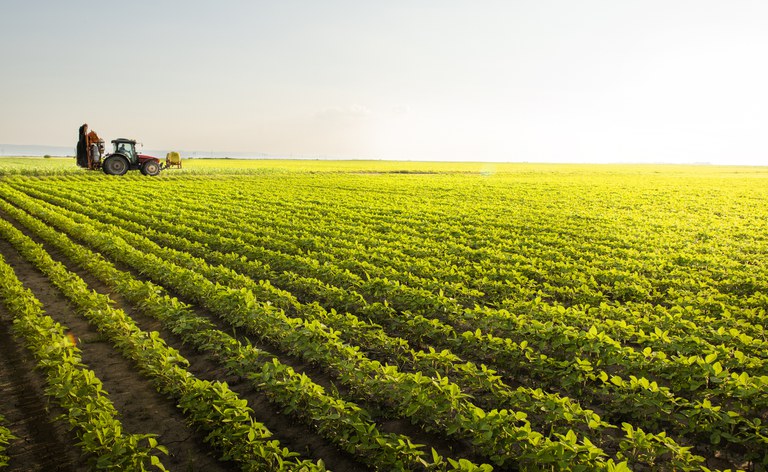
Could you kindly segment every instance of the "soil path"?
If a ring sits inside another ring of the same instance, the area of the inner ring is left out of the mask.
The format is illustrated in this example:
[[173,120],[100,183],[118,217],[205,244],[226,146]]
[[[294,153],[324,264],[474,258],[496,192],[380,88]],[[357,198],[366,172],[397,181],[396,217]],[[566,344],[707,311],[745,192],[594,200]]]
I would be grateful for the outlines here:
[[[113,349],[87,321],[75,313],[65,298],[47,278],[21,257],[15,249],[5,240],[0,240],[0,252],[19,278],[43,304],[46,313],[67,328],[77,341],[82,353],[83,362],[99,377],[118,411],[125,431],[129,433],[151,433],[159,435],[158,442],[168,448],[169,456],[160,457],[167,468],[174,470],[224,471],[237,469],[234,464],[217,461],[218,454],[202,441],[203,436],[187,427],[184,418],[173,402],[157,393],[147,380],[143,378],[132,364]],[[28,376],[24,377],[11,370],[10,381],[15,389],[25,390],[30,382]],[[19,403],[16,414],[34,418],[37,409]],[[53,438],[41,437],[43,449],[54,447],[56,443]],[[77,470],[73,468],[56,469],[43,468],[42,470]]]
[[[1,211],[0,217],[4,218],[45,248],[52,258],[60,262],[83,279],[93,289],[100,293],[108,294],[116,302],[116,306],[122,309],[145,331],[158,331],[168,345],[178,350],[190,363],[188,370],[201,379],[226,381],[235,392],[243,398],[254,411],[253,418],[265,424],[282,446],[313,460],[322,459],[328,469],[338,472],[356,472],[370,469],[345,451],[340,450],[310,430],[303,424],[283,414],[247,381],[228,375],[224,369],[207,354],[198,352],[183,343],[179,337],[163,327],[160,322],[141,313],[121,297],[112,293],[108,286],[74,264],[59,251],[51,247],[35,236],[25,227]],[[110,389],[106,381],[114,377],[123,378],[122,369],[115,370],[111,364],[124,361],[124,368],[144,382],[131,363],[126,361],[105,342],[101,340],[100,334],[70,310],[66,301],[46,278],[22,259],[19,264],[28,264],[31,270],[32,285],[39,285],[37,290],[53,290],[55,296],[60,297],[75,320],[54,318],[71,329],[79,341],[80,348],[103,345],[109,351],[94,355],[92,362],[83,353],[83,360],[98,374],[119,411],[124,411],[114,396],[124,397],[128,408],[133,408],[140,419],[150,425],[157,422],[154,411],[131,400],[132,392],[129,384]],[[153,431],[161,435],[159,442],[169,447],[171,454],[181,459],[190,454],[186,447],[171,447],[178,441],[183,441],[183,436],[175,433],[175,427],[169,430]],[[185,470],[231,470],[227,468],[199,467],[199,462],[190,457],[177,463]],[[0,249],[5,255],[6,247],[15,252],[7,242],[0,240]],[[209,447],[203,443],[201,435],[197,440],[199,449],[210,451]],[[17,276],[37,294],[35,287],[30,285],[17,271]],[[94,368],[91,363],[102,364],[104,373]],[[170,468],[176,464],[164,458],[164,464]],[[118,268],[131,272],[133,276],[140,277],[134,272],[117,264]],[[188,437],[191,433],[181,421]],[[203,310],[197,310],[199,314],[205,314]],[[187,468],[192,463],[195,468]]]
[[89,471],[85,459],[75,445],[76,439],[63,422],[57,422],[53,419],[62,412],[48,402],[44,392],[46,384],[43,374],[33,369],[36,363],[32,355],[11,334],[12,317],[0,302],[0,414],[5,417],[4,424],[18,437],[10,443],[7,452],[11,459],[7,471]]

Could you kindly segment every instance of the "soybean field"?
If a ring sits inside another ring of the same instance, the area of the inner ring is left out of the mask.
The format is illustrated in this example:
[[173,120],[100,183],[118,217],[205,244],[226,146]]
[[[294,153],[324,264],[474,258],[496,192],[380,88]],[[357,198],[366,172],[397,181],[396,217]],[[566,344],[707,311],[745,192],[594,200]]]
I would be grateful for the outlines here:
[[10,470],[575,471],[765,471],[768,466],[768,167],[297,162],[203,162],[148,178],[136,172],[119,177],[63,167],[0,170],[0,467]]

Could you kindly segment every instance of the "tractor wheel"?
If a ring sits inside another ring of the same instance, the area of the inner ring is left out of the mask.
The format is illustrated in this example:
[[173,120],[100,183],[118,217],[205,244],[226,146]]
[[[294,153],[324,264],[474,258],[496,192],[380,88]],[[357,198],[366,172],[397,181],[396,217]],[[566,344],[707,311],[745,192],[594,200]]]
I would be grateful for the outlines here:
[[127,160],[121,156],[113,155],[104,160],[102,166],[103,170],[106,174],[113,175],[122,175],[126,173],[129,166]]
[[147,161],[142,165],[141,170],[142,174],[150,176],[157,176],[160,172],[160,167],[158,162],[154,161]]

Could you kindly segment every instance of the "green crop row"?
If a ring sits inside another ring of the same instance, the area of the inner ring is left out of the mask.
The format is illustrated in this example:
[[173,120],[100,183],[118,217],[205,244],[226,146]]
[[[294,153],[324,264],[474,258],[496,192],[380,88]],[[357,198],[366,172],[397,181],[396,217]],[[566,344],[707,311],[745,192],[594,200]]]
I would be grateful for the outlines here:
[[281,447],[278,441],[269,439],[272,435],[263,424],[254,422],[246,402],[242,400],[223,383],[204,381],[196,378],[185,369],[188,363],[178,352],[166,345],[156,332],[143,332],[123,311],[113,308],[108,297],[90,291],[84,281],[57,262],[52,260],[45,250],[4,220],[0,224],[0,233],[29,261],[48,277],[89,321],[108,337],[121,352],[136,363],[141,371],[152,379],[159,392],[174,397],[193,425],[208,432],[207,441],[224,452],[223,459],[241,463],[244,470],[260,470],[265,467],[289,470],[324,470],[323,465],[295,459],[296,454]]
[[[317,305],[302,305],[289,293],[276,289],[267,283],[260,284],[234,272],[226,270],[223,266],[241,270],[243,274],[254,276],[254,266],[257,276],[264,274],[264,267],[253,261],[246,261],[236,254],[222,254],[212,249],[214,242],[195,246],[186,239],[166,233],[150,232],[151,240],[131,233],[130,230],[147,233],[146,228],[124,220],[112,221],[120,227],[108,229],[127,240],[132,247],[141,247],[143,252],[155,254],[183,267],[193,270],[216,282],[234,287],[244,287],[283,310],[290,315],[308,319],[317,319],[340,331],[340,335],[349,342],[353,341],[378,360],[399,365],[409,370],[420,371],[432,376],[440,374],[449,376],[461,386],[463,391],[469,392],[475,397],[487,395],[489,404],[494,402],[527,410],[544,412],[543,425],[564,434],[569,430],[558,431],[558,425],[563,422],[563,427],[581,425],[585,430],[608,426],[593,412],[582,410],[579,405],[557,395],[545,394],[539,389],[520,388],[512,392],[493,372],[470,362],[463,362],[447,350],[437,352],[433,349],[417,352],[410,349],[406,341],[388,336],[379,327],[357,321],[354,316],[340,314],[333,311],[327,312]],[[190,255],[195,254],[222,266],[208,265]],[[161,248],[154,244],[165,242],[173,247],[182,248],[185,252],[167,248]],[[279,278],[295,276],[292,272],[284,272]]]
[[[280,250],[290,252],[306,250],[307,244],[305,240],[323,232],[332,234],[334,238],[323,245],[320,241],[311,243],[311,247],[325,247],[321,252],[313,248],[313,255],[323,261],[344,264],[361,276],[368,271],[381,274],[379,278],[387,278],[409,285],[413,283],[429,289],[436,293],[444,290],[446,295],[459,301],[464,297],[461,293],[478,295],[477,291],[466,292],[464,286],[479,281],[502,277],[503,285],[517,291],[524,287],[537,287],[533,280],[518,272],[531,264],[526,258],[515,252],[494,254],[488,251],[483,251],[483,262],[488,270],[470,275],[463,274],[461,282],[448,286],[435,284],[458,274],[462,274],[463,270],[477,265],[464,263],[459,266],[452,265],[449,272],[441,271],[439,266],[430,265],[423,270],[432,278],[419,278],[405,270],[385,270],[387,261],[391,264],[402,259],[401,264],[406,264],[409,272],[425,265],[429,254],[423,251],[425,247],[435,247],[435,242],[420,240],[408,245],[406,241],[398,241],[393,245],[387,245],[387,235],[402,234],[402,227],[377,235],[385,240],[371,239],[367,246],[372,249],[360,251],[361,242],[366,242],[374,233],[361,233],[356,214],[352,213],[337,221],[334,226],[312,227],[310,222],[314,219],[310,213],[303,227],[311,229],[312,233],[308,235],[305,231],[296,238],[296,244],[285,240],[279,245]],[[626,339],[626,342],[641,343],[654,349],[664,349],[666,340],[646,333],[642,330],[653,331],[655,327],[667,332],[666,337],[672,337],[676,342],[669,352],[677,352],[686,347],[689,354],[703,352],[707,355],[711,352],[706,340],[699,336],[688,337],[687,335],[699,331],[708,338],[712,337],[715,343],[748,341],[746,347],[755,342],[765,343],[748,334],[759,335],[763,331],[753,332],[759,325],[740,321],[725,310],[718,316],[696,324],[689,323],[676,327],[665,322],[679,320],[679,317],[661,316],[643,325],[643,316],[635,316],[639,324],[639,329],[632,331],[640,337],[633,339]],[[220,203],[221,207],[216,206],[215,196],[208,190],[204,205],[196,212],[225,212],[233,215],[233,220],[240,221],[269,216],[269,211],[276,210],[274,206],[267,205],[258,207],[244,206],[248,210],[240,209],[229,200]],[[274,245],[275,235],[285,236],[291,229],[284,226],[294,222],[273,221],[271,225],[260,225],[252,235],[260,240],[270,241]],[[178,212],[180,218],[194,218],[194,213],[189,210],[200,204],[198,200],[177,196],[183,206]],[[629,278],[636,277],[632,274],[621,275],[613,266],[605,277],[597,274],[597,278]],[[526,241],[526,246],[534,246],[545,249],[551,254],[552,241],[545,243],[533,241]],[[328,248],[335,253],[340,247],[357,249],[354,253],[348,253],[329,257]],[[576,275],[572,267],[557,265],[557,272],[565,273],[569,279]],[[587,330],[594,322],[587,313],[578,313]],[[388,251],[376,260],[378,266],[365,262],[366,258],[382,251]],[[337,236],[355,234],[355,244],[347,244]],[[538,273],[545,273],[539,269],[528,275],[542,284],[547,284]],[[280,206],[291,206],[292,215],[299,211],[296,207],[297,203],[287,202],[280,202]],[[419,258],[406,259],[408,256],[398,249],[419,254]],[[526,298],[533,299],[540,295],[533,291],[525,290]],[[464,303],[475,304],[483,300],[469,297]],[[634,304],[639,309],[648,310],[651,306]],[[608,333],[612,336],[618,336],[623,333],[612,330]],[[540,258],[543,265],[549,262],[544,258]],[[221,222],[223,228],[228,228],[227,222]],[[450,231],[457,232],[462,230],[452,227]],[[614,306],[601,303],[605,307],[614,308]],[[107,199],[111,196],[107,193],[102,195]],[[546,318],[550,314],[546,312],[541,315]],[[581,253],[582,258],[579,262],[583,265],[584,259]],[[451,244],[450,240],[440,244]],[[728,360],[730,356],[720,356]],[[744,369],[750,369],[749,365],[745,365]],[[631,255],[638,256],[635,250]],[[347,220],[353,221],[351,227]],[[454,293],[451,287],[459,291]],[[495,241],[500,244],[506,241]],[[621,261],[625,266],[627,261]],[[740,358],[745,355],[742,351]],[[512,259],[513,264],[507,259]]]
[[[65,333],[65,328],[43,312],[42,306],[29,289],[25,288],[16,276],[12,268],[0,256],[0,296],[13,317],[13,333],[22,340],[37,362],[37,367],[44,373],[47,385],[45,392],[48,397],[65,411],[62,417],[78,437],[80,449],[91,457],[91,465],[98,470],[166,470],[156,453],[167,453],[167,448],[158,444],[154,434],[125,434],[118,413],[97,376],[82,363],[80,351]],[[11,436],[7,429],[0,427],[0,448],[4,448]],[[1,456],[0,465],[7,465],[8,456]],[[0,221],[0,227],[8,224],[4,221]]]
[[[704,361],[713,355],[719,357],[720,374],[712,381],[722,387],[719,400],[736,399],[729,402],[729,408],[738,410],[742,405],[750,405],[758,412],[764,408],[759,393],[768,382],[768,376],[764,375],[766,364],[763,360],[723,346],[711,346],[690,356],[669,356],[646,347],[642,352],[622,345],[611,338],[606,331],[618,325],[596,321],[582,330],[578,329],[561,316],[567,311],[561,307],[557,310],[547,310],[542,317],[553,323],[542,330],[542,322],[536,318],[517,314],[513,316],[507,311],[483,309],[478,313],[474,310],[465,310],[454,301],[443,295],[436,296],[429,291],[411,288],[396,281],[374,277],[362,282],[353,282],[353,286],[370,300],[387,301],[395,310],[412,312],[416,314],[444,313],[452,319],[464,319],[466,324],[454,326],[458,331],[479,329],[494,335],[526,341],[541,352],[564,360],[577,356],[593,364],[605,366],[620,375],[624,371],[668,387],[676,393],[687,397],[702,386],[710,387],[714,361]],[[670,341],[670,334],[657,326],[652,333],[642,335],[644,339],[653,341],[654,345],[663,345],[672,352],[680,352],[679,345]],[[764,343],[733,328],[726,331],[722,326],[717,332],[736,340]],[[213,237],[227,224],[204,224],[204,218],[197,218],[196,225]],[[230,228],[227,235],[239,237],[253,245],[252,231],[242,234],[242,223],[237,230]],[[692,399],[718,401],[708,390],[705,397]],[[698,337],[688,332],[686,339],[695,341]],[[763,352],[759,345],[751,345],[755,352]],[[551,339],[554,334],[559,334],[560,341]],[[350,256],[347,263],[358,263]],[[732,369],[739,379],[731,378]],[[536,335],[545,336],[537,342]],[[750,375],[747,371],[758,373]],[[597,334],[590,332],[597,329]]]
[[[227,318],[235,325],[245,327],[255,334],[281,346],[285,350],[327,366],[347,384],[364,396],[376,395],[381,403],[396,409],[402,415],[471,441],[480,453],[501,464],[513,458],[523,464],[527,462],[560,464],[561,467],[576,467],[581,462],[588,469],[617,467],[610,461],[603,461],[601,452],[587,440],[578,441],[576,434],[556,435],[557,440],[551,440],[531,430],[524,415],[504,410],[483,411],[469,402],[459,388],[445,379],[401,372],[394,366],[385,366],[367,359],[358,352],[338,341],[338,334],[327,330],[321,323],[289,319],[281,310],[267,304],[259,303],[250,291],[243,289],[232,289],[213,284],[192,271],[176,267],[136,250],[135,257],[143,273],[166,279],[162,282],[182,293],[192,294],[196,302]],[[47,212],[44,219],[72,235],[85,240],[96,241],[95,232],[84,225],[71,222],[53,223],[61,217],[53,212]]]
[[269,354],[250,345],[244,345],[229,335],[216,329],[210,321],[198,315],[174,298],[165,295],[160,287],[148,282],[137,280],[130,273],[118,270],[109,262],[73,242],[62,233],[54,231],[51,227],[12,207],[3,204],[3,209],[40,237],[83,267],[128,300],[141,307],[142,311],[160,320],[170,329],[199,350],[212,352],[236,375],[250,378],[258,388],[268,391],[273,401],[286,410],[300,417],[341,448],[360,457],[374,467],[386,469],[431,470],[490,470],[490,466],[477,466],[469,462],[440,457],[433,449],[430,462],[420,447],[413,444],[406,436],[380,432],[368,414],[355,404],[343,400],[335,394],[327,392],[304,375],[298,374]]
[[[727,413],[751,407],[739,395],[750,390],[758,397],[765,350],[759,294],[762,244],[758,233],[707,224],[724,232],[717,236],[705,225],[698,229],[680,220],[654,221],[664,237],[647,240],[644,226],[629,227],[629,238],[612,230],[627,227],[605,225],[614,216],[586,213],[549,192],[545,202],[521,195],[533,210],[533,220],[520,219],[513,213],[528,210],[516,206],[506,219],[490,199],[480,203],[466,188],[431,187],[444,178],[412,178],[426,188],[406,196],[407,181],[393,179],[376,194],[367,183],[386,180],[377,177],[354,179],[356,199],[350,199],[349,178],[304,177],[271,178],[205,178],[147,181],[87,181],[78,177],[35,184],[45,194],[54,193],[86,203],[95,198],[102,213],[120,215],[112,223],[156,240],[159,234],[121,221],[138,220],[142,226],[171,231],[161,225],[188,226],[191,246],[203,248],[201,234],[215,241],[234,235],[219,248],[230,253],[204,257],[210,265],[224,263],[230,268],[290,291],[303,304],[318,300],[324,307],[379,322],[397,343],[399,337],[422,350],[438,369],[457,370],[459,358],[485,360],[508,381],[531,382],[573,396],[617,423],[634,416],[633,426],[653,431],[663,428],[676,437],[693,442],[708,458],[718,456],[738,465],[760,455],[762,430],[739,419],[729,427]],[[497,322],[478,332],[531,347],[531,340],[517,334],[516,324],[533,322],[564,326],[560,332],[582,331],[581,344],[597,336],[592,356],[598,356],[603,343],[631,346],[652,365],[670,360],[695,362],[710,374],[678,386],[661,376],[625,364],[604,365],[599,357],[575,357],[541,343],[531,350],[532,358],[546,354],[554,380],[537,381],[535,376],[552,374],[532,369],[525,361],[513,365],[492,354],[503,350],[464,352],[449,343],[470,333],[478,339],[462,342],[465,347],[482,344],[474,324],[461,325],[466,310],[474,317],[515,315],[506,329]],[[613,390],[673,388],[677,399],[690,402],[683,415],[654,406],[653,402],[628,396],[614,398]],[[365,286],[372,281],[392,290],[403,288],[404,309],[394,310],[387,293],[378,301]],[[573,370],[596,374],[593,380],[573,383],[561,382],[558,375]],[[473,202],[468,206],[453,200],[455,208],[439,207],[451,199],[435,198],[437,189],[451,195],[462,194]],[[722,373],[738,394],[717,400]],[[447,375],[480,402],[479,392],[446,370]],[[365,337],[361,347],[376,358],[389,340],[370,348]],[[173,211],[156,211],[149,199],[171,203]],[[709,429],[708,420],[715,413],[721,415],[722,428]],[[385,358],[402,359],[413,352],[407,346]],[[760,222],[738,208],[733,212],[752,224]],[[435,320],[434,310],[447,309],[446,322]],[[500,199],[510,198],[510,188],[498,188]],[[339,324],[343,340],[355,337]],[[143,220],[120,214],[123,208],[140,216]],[[694,423],[699,433],[686,433],[687,423]],[[629,299],[617,293],[608,290],[628,290]],[[571,218],[562,211],[577,211],[579,218]],[[752,452],[742,454],[742,440]],[[200,225],[201,221],[221,223],[215,226]],[[252,257],[269,264],[258,267]],[[649,403],[659,414],[648,414]],[[414,203],[412,207],[397,206],[402,202]],[[473,186],[473,192],[492,194]],[[689,243],[688,234],[700,239]],[[19,179],[26,187],[32,180]],[[134,210],[141,203],[146,211]]]
[[8,466],[10,458],[7,453],[7,448],[11,441],[18,438],[12,434],[11,430],[4,425],[5,419],[1,414],[0,417],[0,469]]
[[[453,265],[471,271],[477,264],[467,266],[466,261],[474,258],[479,251],[483,256],[480,262],[494,266],[504,262],[535,259],[540,255],[564,261],[578,261],[589,272],[592,266],[605,267],[609,280],[613,274],[632,279],[631,274],[660,275],[656,266],[643,264],[646,259],[657,260],[661,252],[645,245],[638,246],[631,244],[645,241],[618,241],[611,233],[592,232],[587,242],[572,238],[566,246],[561,245],[564,234],[582,236],[579,232],[583,226],[602,221],[598,218],[554,222],[546,220],[528,219],[520,222],[493,211],[471,214],[483,224],[482,231],[477,231],[466,213],[458,211],[444,212],[442,208],[419,204],[418,211],[411,212],[400,209],[387,208],[388,202],[376,196],[378,205],[370,206],[369,194],[361,193],[355,200],[345,201],[340,206],[337,194],[314,195],[310,199],[286,185],[280,186],[268,195],[258,195],[262,183],[256,179],[240,179],[237,193],[221,187],[207,190],[205,202],[196,201],[215,210],[252,219],[269,218],[266,230],[273,228],[283,230],[296,222],[281,217],[287,211],[292,217],[304,219],[301,226],[311,230],[301,242],[303,247],[326,246],[330,242],[337,243],[332,247],[352,247],[364,244],[371,249],[361,260],[377,256],[381,245],[391,246],[400,244],[397,258],[381,258],[376,264],[392,265],[403,261],[400,255],[416,255],[420,261],[434,257],[423,243],[443,239],[450,249],[444,254]],[[328,212],[329,206],[334,210],[351,210],[332,225],[318,225],[314,220],[321,215]],[[189,195],[195,195],[193,185],[174,182],[173,188],[183,197],[186,189]],[[157,190],[158,186],[137,182],[136,187]],[[454,237],[470,240],[472,245],[455,244]],[[485,252],[485,247],[500,247],[504,252]],[[259,197],[259,206],[248,205],[255,194]],[[291,192],[291,200],[283,199],[280,191]],[[563,232],[555,233],[551,227],[564,225]],[[450,257],[459,252],[465,257],[456,259]],[[531,229],[535,230],[536,238],[530,238]],[[603,278],[596,273],[595,279],[602,282]],[[424,227],[430,227],[430,232],[420,231]],[[346,241],[338,236],[349,235]],[[423,276],[429,277],[431,272],[427,271]]]
[[[634,378],[625,383],[617,376],[596,375],[589,370],[585,370],[588,366],[584,365],[581,370],[577,370],[570,376],[579,375],[580,383],[590,379],[604,386],[605,390],[614,393],[610,398],[622,407],[631,406],[639,402],[635,397],[645,392],[644,404],[648,406],[656,405],[657,411],[664,411],[658,417],[658,421],[667,421],[667,411],[660,409],[659,404],[669,403],[670,399],[669,395],[652,383]],[[700,431],[704,431],[709,438],[713,430],[712,423],[720,420],[725,442],[732,438],[732,431],[736,430],[735,421],[727,412],[719,413],[719,408],[710,404],[704,404],[704,412],[711,411],[711,418],[704,416],[700,405],[688,405],[688,412],[681,415],[686,426],[690,423],[690,419],[694,414],[699,421],[692,423]],[[489,360],[509,360],[509,348],[515,346],[490,337],[468,332],[461,336],[455,334],[447,339],[455,339],[469,344],[465,350],[477,356],[479,353],[487,355]],[[526,411],[535,411],[545,408],[554,409],[551,413],[555,416],[560,415],[564,418],[578,419],[583,416],[578,409],[551,396],[547,396],[535,391],[517,392],[527,394],[528,402]],[[685,448],[681,448],[670,438],[661,435],[658,440],[663,446],[653,445],[664,452],[665,457],[671,457],[684,464],[692,460]],[[520,351],[521,357],[512,362],[502,362],[502,364],[515,365],[526,362],[543,364],[547,369],[541,370],[552,371],[564,367],[553,363],[551,359],[541,357],[530,352],[530,349],[523,345]],[[133,238],[131,242],[132,247],[142,247],[144,251],[152,251],[152,242]],[[344,334],[355,337],[355,325],[348,323],[344,326],[334,325]],[[621,444],[622,449],[636,449],[637,445],[632,443],[633,439],[629,436]],[[600,420],[594,416],[585,418],[591,428],[601,426]],[[433,325],[427,325],[427,329],[432,328],[431,337],[446,339],[444,332],[436,331]],[[269,301],[280,307],[287,308],[291,305],[273,297]],[[251,285],[251,289],[255,289],[263,296],[269,297],[269,290],[259,290],[260,287]],[[106,227],[101,230],[113,233],[125,232],[115,227]],[[739,433],[750,441],[754,436],[751,430]],[[652,462],[654,454],[635,454]],[[199,265],[196,270],[202,273],[211,271]],[[364,345],[369,346],[377,341],[369,337]],[[215,246],[215,241],[208,240],[208,247]],[[94,210],[82,208],[84,212],[94,213]],[[679,408],[685,408],[686,404],[674,405]],[[365,333],[361,332],[358,337],[365,337]],[[627,399],[633,401],[628,404]],[[313,310],[316,315],[318,310]]]
[[[557,263],[547,270],[551,258],[563,258],[568,249],[558,245],[558,252],[552,250],[557,240],[525,240],[522,249],[537,250],[532,254],[521,254],[521,247],[515,246],[504,252],[482,251],[483,271],[468,273],[463,271],[479,266],[466,260],[451,261],[449,272],[442,271],[439,264],[429,264],[429,260],[436,261],[425,249],[439,247],[432,241],[424,239],[425,232],[415,232],[419,239],[402,241],[403,230],[435,222],[423,218],[404,227],[398,215],[397,227],[392,226],[392,218],[381,217],[376,225],[384,225],[379,232],[365,231],[365,218],[352,212],[337,220],[333,226],[312,227],[311,223],[317,216],[299,206],[307,202],[279,202],[279,206],[267,204],[256,207],[232,205],[231,193],[219,196],[207,191],[204,206],[199,206],[199,212],[225,212],[232,215],[232,221],[246,221],[269,217],[270,212],[285,212],[288,205],[292,216],[306,214],[306,222],[301,229],[311,229],[311,234],[305,231],[294,239],[294,243],[285,241],[280,249],[286,251],[310,251],[322,262],[344,263],[359,276],[373,269],[383,278],[389,278],[407,284],[420,284],[434,292],[443,291],[449,296],[470,306],[488,301],[481,294],[466,287],[491,278],[519,295],[522,287],[530,289],[523,292],[526,298],[535,298],[542,286],[560,290],[547,281],[547,273],[557,273],[570,291],[574,279],[584,275],[580,272],[575,272],[573,267],[584,267],[586,261],[619,252],[622,261],[611,262],[611,267],[586,276],[612,286],[627,286],[626,291],[634,285],[641,284],[636,273],[642,269],[635,264],[626,269],[616,269],[615,264],[625,266],[635,260],[641,259],[648,253],[603,247],[596,253],[590,254],[589,249],[600,247],[593,237],[589,247],[581,247],[570,256],[569,263]],[[277,220],[261,226],[255,236],[269,241],[277,234],[283,235],[295,229],[294,220],[283,221]],[[732,316],[718,316],[711,319],[712,327],[702,323],[701,328],[706,334],[725,326],[731,330],[734,326],[722,325],[724,321],[737,324],[739,329],[754,330],[755,324],[741,323]],[[185,219],[193,215],[190,209],[200,204],[199,200],[181,197]],[[504,233],[504,239],[498,238],[483,243],[504,248],[508,243],[509,234]],[[600,297],[600,287],[591,287],[584,292],[604,304]],[[439,262],[446,265],[448,253],[440,255]],[[461,233],[462,229],[450,226],[450,232]],[[455,280],[462,283],[446,284],[445,280]],[[453,243],[449,240],[440,243],[440,247]],[[652,272],[657,276],[662,273],[655,267]],[[234,228],[222,222],[222,229]],[[420,278],[412,272],[421,269]],[[475,250],[468,258],[477,258]],[[413,253],[416,257],[411,257],[404,252]],[[534,262],[544,267],[534,267]],[[503,301],[503,296],[493,301]],[[368,217],[369,213],[359,213]],[[317,235],[331,236],[321,238]]]
[[[707,398],[697,402],[692,402],[672,396],[664,387],[659,387],[655,382],[636,376],[623,377],[595,369],[588,361],[582,361],[573,367],[532,351],[524,339],[519,344],[474,331],[467,331],[460,335],[440,328],[422,317],[410,321],[420,322],[420,333],[446,345],[457,351],[498,366],[512,366],[519,371],[521,365],[537,367],[532,373],[541,375],[545,373],[550,377],[540,378],[549,382],[557,382],[568,391],[583,387],[588,382],[604,392],[595,398],[608,400],[616,406],[618,415],[635,415],[646,424],[671,425],[677,430],[684,432],[690,431],[715,444],[747,444],[759,458],[764,448],[764,428],[759,419],[747,420],[738,414],[715,405]],[[758,395],[762,388],[749,385],[755,381],[748,376],[733,374],[718,368],[716,361],[702,359],[697,361],[712,366],[706,376],[714,379],[713,383],[724,379],[741,391]],[[209,236],[205,241],[207,247],[217,247],[229,238]],[[242,242],[234,241],[229,245],[230,250],[239,247],[240,254],[251,255]],[[382,317],[376,320],[385,324],[389,320],[403,321],[407,316],[394,317]],[[585,337],[599,337],[599,333],[587,332]],[[350,326],[345,326],[341,331],[348,334]],[[80,208],[84,212],[95,213],[92,209]],[[263,260],[265,255],[262,250],[257,256]],[[650,410],[654,416],[643,418]],[[207,234],[197,230],[194,236]],[[278,266],[284,270],[291,267]],[[670,438],[664,438],[664,442],[669,442]],[[642,410],[636,407],[642,403]],[[494,311],[488,317],[493,318]]]
[[[706,400],[713,401],[719,398],[727,404],[729,408],[738,410],[746,406],[758,412],[764,408],[761,392],[768,380],[768,376],[750,375],[743,371],[756,363],[763,366],[761,361],[738,351],[733,351],[723,348],[693,356],[677,356],[670,358],[662,352],[656,352],[647,348],[639,351],[621,346],[600,330],[595,334],[595,325],[581,331],[561,322],[542,327],[542,323],[519,315],[511,316],[508,312],[487,309],[462,311],[443,296],[438,301],[429,302],[432,294],[385,280],[376,279],[363,282],[363,292],[369,294],[373,293],[376,299],[385,300],[401,310],[417,313],[442,313],[467,322],[463,330],[475,330],[479,328],[485,332],[506,337],[504,333],[516,333],[518,338],[533,344],[534,335],[544,336],[535,347],[541,352],[565,358],[577,356],[593,364],[612,367],[612,371],[618,374],[617,367],[627,371],[638,377],[645,376],[685,396],[703,386],[707,388],[702,397],[692,399],[702,402]],[[208,237],[226,241],[227,237],[216,233],[215,225],[203,225],[196,220],[196,227],[202,227]],[[668,344],[668,334],[657,328],[649,337]],[[241,229],[227,233],[249,242],[248,236]],[[557,316],[562,310],[548,312],[548,320],[557,320]],[[290,266],[276,264],[274,268],[281,270],[291,270]],[[560,340],[552,339],[553,332],[560,334]],[[710,391],[713,385],[720,387],[715,391]],[[750,411],[741,411],[747,415],[751,415]],[[485,324],[474,323],[478,320]],[[742,333],[739,338],[746,338]]]

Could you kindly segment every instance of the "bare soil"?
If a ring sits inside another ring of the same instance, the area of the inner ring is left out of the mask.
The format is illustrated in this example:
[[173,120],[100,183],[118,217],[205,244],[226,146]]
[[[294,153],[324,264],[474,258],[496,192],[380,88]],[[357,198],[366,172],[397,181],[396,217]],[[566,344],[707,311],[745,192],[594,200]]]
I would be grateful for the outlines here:
[[[173,401],[160,396],[131,362],[123,358],[101,335],[73,310],[64,296],[50,282],[47,277],[22,258],[8,242],[0,239],[0,252],[19,278],[43,304],[46,313],[68,328],[77,341],[85,364],[97,374],[117,409],[126,432],[157,434],[159,443],[169,448],[169,457],[161,457],[165,466],[171,470],[204,471],[238,470],[235,464],[216,460],[217,453],[203,442],[204,435],[190,429]],[[140,313],[101,282],[72,263],[58,251],[46,245],[5,213],[0,212],[0,217],[4,218],[44,247],[50,255],[85,280],[92,289],[110,296],[118,307],[126,311],[144,331],[158,331],[163,339],[190,361],[190,371],[201,379],[226,381],[254,411],[253,418],[265,424],[282,445],[312,460],[322,459],[330,470],[345,472],[369,470],[366,466],[310,431],[306,426],[281,413],[245,380],[227,375],[224,369],[205,354],[199,353],[183,343],[178,336],[163,328],[161,323]],[[30,454],[27,459],[14,448],[8,448],[12,459],[9,470],[29,470],[52,471],[88,470],[85,458],[81,458],[73,433],[67,437],[44,437],[38,439],[39,448],[45,450],[56,443],[71,456],[64,465],[53,467],[48,463],[38,466],[31,461],[40,454]],[[15,406],[0,409],[13,433],[29,443],[34,438],[15,423],[34,417],[34,410],[20,403]],[[3,387],[7,382],[9,390],[25,391],[31,380],[12,371],[0,377],[0,399],[10,397]],[[18,364],[3,352],[6,347],[4,342],[0,352],[0,374]],[[63,429],[66,434],[65,426],[46,425],[45,430]],[[42,376],[36,372],[31,372],[37,383],[44,383]],[[50,452],[55,458],[64,456],[63,452]],[[40,402],[46,401],[40,389]],[[48,423],[53,423],[52,415],[48,414]],[[30,373],[31,366],[24,370]]]
[[[93,328],[70,307],[66,299],[47,278],[21,257],[9,243],[0,239],[0,251],[5,259],[14,269],[17,276],[43,304],[46,313],[67,328],[77,341],[82,353],[83,362],[101,379],[110,399],[121,414],[120,419],[127,433],[157,434],[159,443],[169,448],[169,455],[161,458],[165,466],[173,470],[225,471],[237,469],[234,465],[218,461],[216,453],[202,441],[203,436],[187,427],[183,417],[173,402],[157,393],[148,381],[141,376],[130,362],[124,358]],[[3,380],[2,399],[17,397],[13,408],[8,408],[10,402],[2,401],[4,408],[0,410],[6,417],[9,428],[19,439],[12,446],[21,450],[10,449],[10,470],[26,471],[31,470],[50,471],[87,470],[73,435],[60,433],[61,423],[53,424],[54,412],[46,410],[47,401],[41,392],[45,381],[41,374],[31,369],[34,363],[21,349],[8,333],[10,316],[6,312],[3,318],[3,355],[0,359],[0,370]]]
[[0,400],[0,414],[5,418],[4,425],[10,428],[17,438],[10,443],[7,452],[11,459],[8,471],[79,471],[88,470],[85,458],[81,457],[80,451],[74,446],[76,439],[73,433],[69,432],[63,423],[54,421],[55,417],[62,412],[54,406],[49,404],[44,394],[45,380],[41,373],[34,370],[35,362],[30,353],[14,339],[10,332],[12,318],[4,306],[0,305]]

